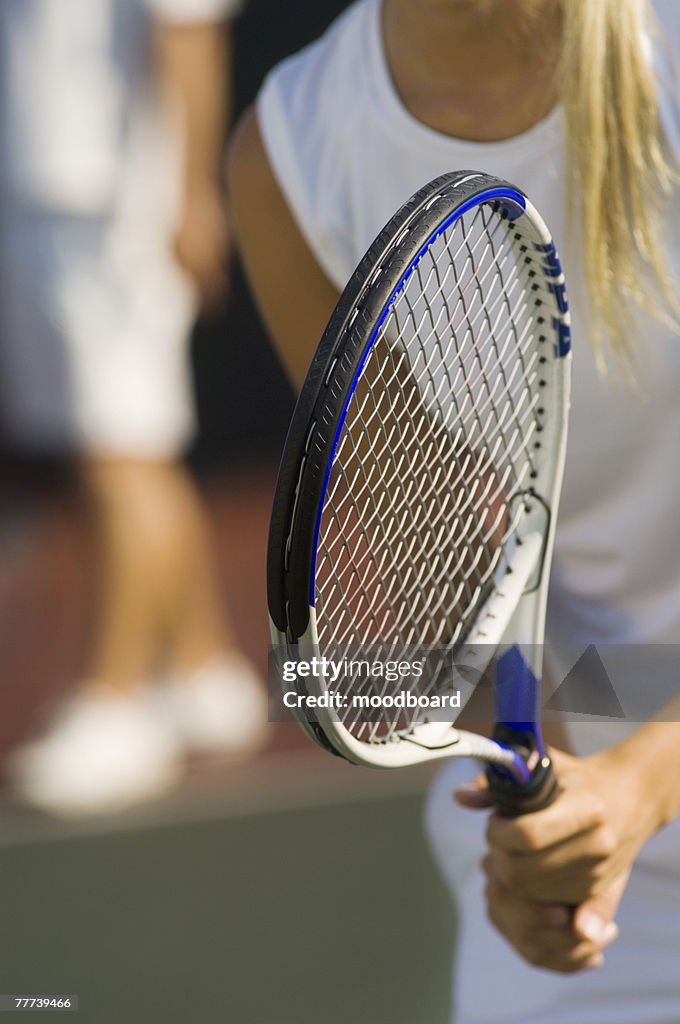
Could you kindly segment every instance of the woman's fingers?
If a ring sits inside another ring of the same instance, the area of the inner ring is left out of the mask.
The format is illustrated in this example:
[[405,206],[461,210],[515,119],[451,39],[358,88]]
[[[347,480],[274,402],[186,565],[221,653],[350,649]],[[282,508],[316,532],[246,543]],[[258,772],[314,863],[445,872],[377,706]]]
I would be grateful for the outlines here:
[[528,962],[535,966],[567,973],[598,967],[603,963],[602,950],[618,936],[618,929],[612,922],[601,932],[589,938],[575,930],[570,912],[564,907],[553,905],[533,904],[514,895],[500,882],[491,876],[486,887],[487,910],[489,918],[498,930]]
[[480,809],[489,808],[492,804],[487,781],[484,773],[480,773],[473,780],[466,784],[457,787],[454,793],[455,800],[461,805],[471,809]]
[[609,934],[622,896],[629,878],[630,871],[628,869],[615,879],[599,894],[585,901],[573,911],[573,928],[575,933],[586,939],[590,938],[597,942],[601,940],[604,935]]

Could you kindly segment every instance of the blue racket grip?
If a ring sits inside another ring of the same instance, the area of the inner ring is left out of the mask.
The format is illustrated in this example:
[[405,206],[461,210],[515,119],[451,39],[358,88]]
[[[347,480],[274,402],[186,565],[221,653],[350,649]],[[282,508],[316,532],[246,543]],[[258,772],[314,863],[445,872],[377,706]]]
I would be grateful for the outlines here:
[[487,770],[487,781],[498,813],[513,817],[543,809],[554,800],[559,790],[551,761],[545,749],[540,728],[539,683],[519,645],[513,645],[496,662],[496,725],[493,735],[494,740],[516,753],[526,779],[520,781],[509,771],[491,766]]
[[529,779],[525,782],[519,782],[504,770],[489,766],[486,773],[488,785],[496,810],[505,817],[514,817],[542,810],[553,802],[558,793],[558,785],[550,757],[541,747],[535,733],[514,728],[508,725],[500,724],[494,729],[493,738],[518,754],[529,768]]

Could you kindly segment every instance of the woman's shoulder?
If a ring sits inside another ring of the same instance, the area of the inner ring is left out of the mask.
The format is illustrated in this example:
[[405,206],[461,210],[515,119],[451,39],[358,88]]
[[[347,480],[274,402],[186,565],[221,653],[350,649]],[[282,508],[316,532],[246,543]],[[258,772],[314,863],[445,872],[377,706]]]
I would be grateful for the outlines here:
[[292,132],[309,138],[316,127],[323,130],[326,137],[336,127],[346,122],[359,98],[365,60],[365,46],[371,9],[377,0],[357,0],[335,20],[320,38],[275,66],[266,77],[257,99],[258,116],[265,137],[273,129],[285,126]]
[[341,287],[356,262],[349,229],[350,214],[351,168],[362,118],[370,98],[370,31],[378,0],[358,0],[335,21],[320,39],[275,67],[267,77],[256,101],[257,122],[264,153],[279,187],[301,231],[328,277]]

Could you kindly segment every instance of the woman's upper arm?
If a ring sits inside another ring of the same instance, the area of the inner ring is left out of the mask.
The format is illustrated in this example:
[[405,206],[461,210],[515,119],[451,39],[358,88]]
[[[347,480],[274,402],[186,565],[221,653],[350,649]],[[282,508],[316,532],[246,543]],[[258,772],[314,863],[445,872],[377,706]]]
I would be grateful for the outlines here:
[[320,337],[338,297],[337,289],[327,278],[301,235],[272,171],[261,138],[255,111],[251,106],[240,121],[230,148],[228,164],[228,177],[231,213],[243,264],[262,317],[296,386],[302,383]]

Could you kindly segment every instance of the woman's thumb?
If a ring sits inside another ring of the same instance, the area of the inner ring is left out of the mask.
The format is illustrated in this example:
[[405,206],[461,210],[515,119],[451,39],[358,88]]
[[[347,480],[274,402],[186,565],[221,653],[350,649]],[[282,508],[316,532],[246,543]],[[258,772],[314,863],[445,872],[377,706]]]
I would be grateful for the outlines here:
[[472,809],[482,809],[490,807],[492,803],[489,793],[486,777],[484,773],[480,773],[477,777],[470,782],[456,788],[454,792],[454,799],[462,806]]

